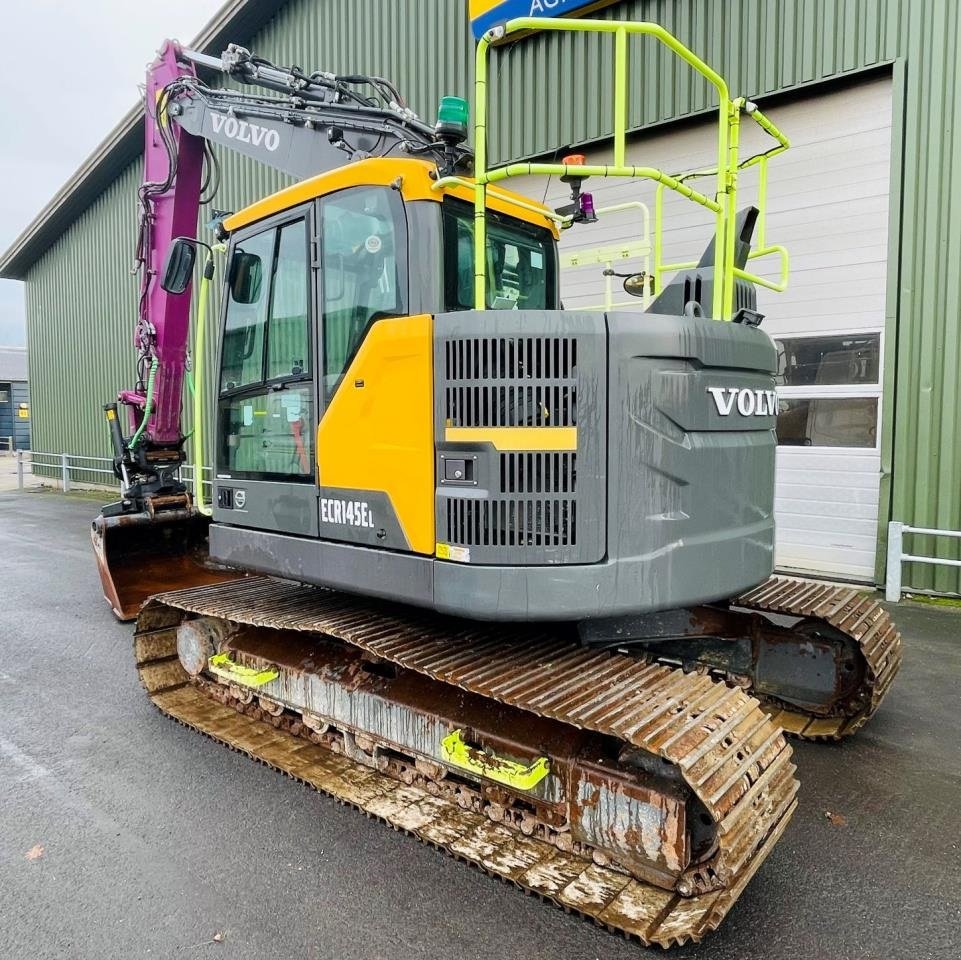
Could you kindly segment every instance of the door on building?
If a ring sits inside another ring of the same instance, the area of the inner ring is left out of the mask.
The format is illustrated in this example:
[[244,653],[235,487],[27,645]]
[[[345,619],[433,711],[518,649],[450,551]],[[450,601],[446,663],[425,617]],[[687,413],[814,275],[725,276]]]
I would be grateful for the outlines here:
[[880,77],[777,109],[795,147],[784,155],[781,169],[771,169],[769,235],[784,243],[791,255],[791,282],[785,295],[762,292],[758,302],[768,317],[763,327],[778,345],[780,366],[776,506],[776,563],[781,570],[872,582],[875,570],[880,481],[880,422],[883,399],[882,355],[886,298],[892,102],[890,77]]
[[0,451],[10,450],[14,449],[13,420],[15,415],[14,410],[12,392],[12,384],[8,382],[0,382]]
[[[779,345],[782,366],[776,506],[776,564],[781,570],[867,581],[874,577],[880,478],[879,429],[883,389],[880,361],[885,312],[892,103],[890,76],[875,77],[792,101],[762,105],[791,139],[792,148],[769,166],[767,241],[785,244],[791,259],[790,286],[782,295],[759,289],[758,305],[765,318],[762,327]],[[670,127],[630,142],[627,162],[676,172],[712,166],[714,126],[707,122]],[[687,203],[667,195],[664,206],[664,249],[667,262],[697,259],[711,233],[712,224]],[[618,245],[637,235],[644,218],[634,209],[562,234],[561,252]],[[564,306],[575,309],[595,307],[604,300],[605,279],[599,266],[587,265],[561,272]],[[645,183],[593,178],[587,182],[598,209],[641,199],[653,211],[653,192]],[[743,128],[742,157],[767,148],[769,144],[747,124]],[[757,182],[746,172],[742,177],[739,205],[752,203]],[[554,205],[566,201],[566,187],[554,182],[546,195]],[[609,162],[609,146],[588,151],[588,164]],[[526,191],[540,199],[545,187],[532,181]],[[645,260],[635,259],[630,269],[645,269]],[[755,260],[751,266],[777,279]]]
[[780,569],[825,573],[855,579],[871,579],[874,571],[880,478],[881,332],[854,332],[846,334],[813,334],[778,337],[778,392],[779,398],[776,509],[776,550]]

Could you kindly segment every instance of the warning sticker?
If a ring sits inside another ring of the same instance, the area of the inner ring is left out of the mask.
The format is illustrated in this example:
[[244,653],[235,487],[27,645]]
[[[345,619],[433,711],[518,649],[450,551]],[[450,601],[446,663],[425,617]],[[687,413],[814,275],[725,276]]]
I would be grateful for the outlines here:
[[470,562],[470,552],[469,548],[442,543],[437,543],[435,553],[438,559],[449,560],[459,562]]

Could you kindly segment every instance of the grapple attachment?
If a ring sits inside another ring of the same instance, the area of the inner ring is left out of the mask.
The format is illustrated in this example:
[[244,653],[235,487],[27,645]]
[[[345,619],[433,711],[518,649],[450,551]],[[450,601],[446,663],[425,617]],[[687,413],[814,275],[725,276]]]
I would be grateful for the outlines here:
[[173,509],[136,512],[108,516],[100,515],[92,521],[91,535],[104,595],[118,619],[126,621],[135,619],[143,603],[156,593],[232,580],[243,574],[210,562],[207,546],[210,519],[190,506]]

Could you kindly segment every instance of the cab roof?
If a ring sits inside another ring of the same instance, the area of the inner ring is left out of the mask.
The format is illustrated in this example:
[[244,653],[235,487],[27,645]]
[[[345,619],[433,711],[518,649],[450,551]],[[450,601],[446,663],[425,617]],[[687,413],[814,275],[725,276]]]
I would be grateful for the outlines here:
[[[409,158],[368,158],[304,180],[267,196],[224,219],[224,228],[231,233],[262,220],[312,200],[349,187],[368,185],[379,186],[397,185],[405,201],[430,200],[437,202],[452,196],[474,204],[474,182],[468,178],[458,177],[439,184],[435,164],[425,160]],[[549,230],[556,238],[558,234],[553,212],[545,206],[522,195],[489,185],[487,192],[488,208]]]

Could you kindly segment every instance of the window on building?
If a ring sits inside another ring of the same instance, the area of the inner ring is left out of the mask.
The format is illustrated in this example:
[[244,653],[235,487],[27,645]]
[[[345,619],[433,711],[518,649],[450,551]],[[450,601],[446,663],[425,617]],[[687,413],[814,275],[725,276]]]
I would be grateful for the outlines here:
[[[553,238],[548,231],[515,219],[488,212],[486,233],[487,241],[487,308],[492,309],[556,309],[556,268]],[[445,302],[448,310],[474,309],[474,208],[465,202],[449,199],[443,203],[444,215]]]
[[777,342],[779,410],[776,431],[779,445],[787,447],[840,447],[870,449],[877,448],[880,401],[881,337],[877,331],[859,334],[780,338]]
[[777,434],[778,444],[784,446],[817,446],[874,448],[877,443],[878,398],[848,398],[788,399],[781,397],[779,403],[779,412],[777,422]]
[[11,388],[9,383],[0,383],[0,403],[10,403]]
[[235,244],[229,269],[229,287],[224,330],[220,404],[221,442],[218,469],[234,477],[282,480],[307,480],[313,477],[315,423],[311,374],[309,302],[309,271],[306,222],[302,219],[248,237]]
[[321,201],[324,381],[325,399],[331,398],[371,325],[381,318],[407,315],[407,296],[406,219],[398,192],[388,187],[357,187],[335,193]]
[[788,386],[877,384],[879,380],[880,358],[880,333],[870,333],[859,335],[786,338],[778,341],[778,386]]

